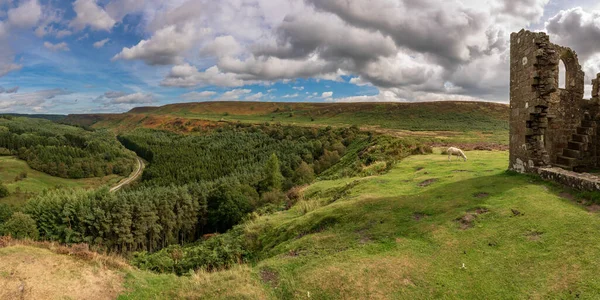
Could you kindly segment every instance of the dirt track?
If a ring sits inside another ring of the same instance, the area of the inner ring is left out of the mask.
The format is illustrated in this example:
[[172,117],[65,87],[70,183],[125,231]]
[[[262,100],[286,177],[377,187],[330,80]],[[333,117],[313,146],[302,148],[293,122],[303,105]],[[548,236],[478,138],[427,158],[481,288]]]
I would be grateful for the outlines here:
[[138,168],[127,178],[123,180],[109,190],[111,192],[115,192],[117,191],[124,186],[132,182],[141,176],[143,170],[145,166],[145,165],[141,158],[137,157],[136,157],[138,165]]

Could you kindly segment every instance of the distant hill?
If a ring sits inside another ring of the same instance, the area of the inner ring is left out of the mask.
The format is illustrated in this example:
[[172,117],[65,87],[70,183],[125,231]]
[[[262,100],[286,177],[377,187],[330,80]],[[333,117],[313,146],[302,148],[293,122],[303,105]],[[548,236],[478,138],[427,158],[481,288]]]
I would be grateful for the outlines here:
[[62,121],[82,126],[107,127],[132,126],[143,123],[149,127],[157,127],[160,123],[173,121],[174,118],[184,123],[198,120],[235,122],[239,121],[256,123],[271,122],[311,126],[348,126],[352,125],[401,130],[426,131],[508,131],[509,106],[505,104],[481,102],[441,101],[436,102],[402,103],[293,103],[271,102],[208,102],[171,104],[159,107],[137,107],[123,114],[70,115]]
[[53,121],[60,121],[66,117],[66,115],[54,114],[27,114],[7,113],[0,113],[0,115],[18,116],[23,117],[36,118],[41,119],[45,119]]

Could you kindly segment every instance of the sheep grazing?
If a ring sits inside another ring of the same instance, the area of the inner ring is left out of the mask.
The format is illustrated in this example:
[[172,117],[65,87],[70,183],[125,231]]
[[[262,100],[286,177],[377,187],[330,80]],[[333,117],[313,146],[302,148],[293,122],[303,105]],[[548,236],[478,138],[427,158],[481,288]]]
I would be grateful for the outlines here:
[[461,156],[464,160],[465,161],[467,161],[467,157],[461,149],[455,147],[451,147],[447,149],[448,157],[448,161],[451,161],[451,156],[454,155],[458,157],[460,160]]

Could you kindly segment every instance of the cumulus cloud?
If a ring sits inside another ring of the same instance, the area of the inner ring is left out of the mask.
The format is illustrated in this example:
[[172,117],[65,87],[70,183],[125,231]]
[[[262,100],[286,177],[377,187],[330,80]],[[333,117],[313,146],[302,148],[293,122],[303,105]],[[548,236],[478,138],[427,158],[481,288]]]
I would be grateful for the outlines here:
[[112,58],[112,60],[142,60],[149,65],[164,65],[179,64],[183,62],[182,53],[189,50],[200,35],[194,26],[188,23],[180,28],[174,25],[168,26],[157,31],[150,39],[141,41],[136,45],[130,48],[123,48],[123,50]]
[[81,30],[89,26],[92,30],[99,30],[110,31],[112,27],[116,24],[116,21],[109,16],[104,9],[97,4],[95,0],[76,0],[72,5],[77,17],[70,22],[70,26],[77,30]]
[[122,91],[108,91],[103,94],[96,99],[97,102],[105,103],[105,105],[112,104],[149,104],[153,103],[155,99],[153,95],[149,93],[135,92],[137,93],[126,93]]
[[330,92],[323,92],[321,96],[323,98],[331,98],[333,96],[333,92],[329,91]]
[[534,23],[538,22],[543,15],[545,6],[548,4],[549,0],[499,0],[501,1],[492,2],[494,7],[493,8],[496,12],[505,16],[515,18],[521,21],[526,24]]
[[68,46],[65,42],[54,44],[46,41],[43,45],[44,45],[44,47],[52,51],[70,51],[69,47]]
[[194,91],[192,92],[186,93],[181,95],[180,98],[181,98],[187,101],[200,101],[209,99],[215,96],[217,93],[213,91],[204,91],[200,92]]
[[550,34],[553,41],[572,48],[577,52],[580,59],[585,60],[595,53],[600,52],[600,11],[586,11],[579,7],[561,11],[557,14],[549,19],[545,24],[546,31]]
[[444,63],[453,63],[468,60],[470,55],[469,48],[471,42],[470,38],[478,36],[485,27],[488,20],[485,14],[465,7],[456,1],[445,1],[443,5],[436,1],[427,0],[423,1],[417,1],[403,0],[399,1],[377,0],[368,1],[364,0],[351,1],[341,0],[306,0],[320,10],[334,14],[348,23],[357,27],[379,32],[394,39],[398,47],[405,47],[417,52],[430,54]]
[[212,85],[227,87],[235,87],[244,85],[246,82],[240,78],[235,74],[221,72],[218,67],[214,66],[202,72],[198,71],[196,67],[186,63],[187,64],[177,65],[173,67],[168,75],[161,83],[162,86],[177,87],[190,87]]
[[28,28],[32,27],[36,25],[40,19],[42,12],[41,7],[37,0],[31,0],[27,1],[21,2],[19,6],[8,11],[8,22],[13,26],[23,28]]
[[101,48],[111,39],[107,38],[102,40],[101,40],[94,43],[93,46],[93,47],[97,48]]
[[58,96],[71,94],[71,92],[64,89],[60,89],[49,89],[32,92],[21,93],[17,93],[0,95],[0,110],[13,110],[19,108],[27,108],[31,110],[37,111],[47,105],[47,101],[53,99]]
[[240,53],[242,49],[238,42],[232,36],[228,35],[229,36],[220,36],[218,37],[203,48],[200,52],[201,55],[206,55],[219,57],[222,56],[232,56],[236,55]]
[[244,100],[247,101],[260,101],[264,95],[262,92],[261,92],[245,97]]
[[245,96],[250,93],[253,92],[249,89],[235,89],[226,92],[221,95],[217,100],[222,101],[235,101],[240,100],[240,97]]

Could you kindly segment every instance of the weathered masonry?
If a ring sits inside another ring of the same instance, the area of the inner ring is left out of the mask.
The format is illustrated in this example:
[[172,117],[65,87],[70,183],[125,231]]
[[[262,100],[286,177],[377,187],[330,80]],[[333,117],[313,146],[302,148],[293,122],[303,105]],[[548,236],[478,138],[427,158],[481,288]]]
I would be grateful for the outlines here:
[[[524,173],[538,173],[543,175],[550,169],[565,175],[568,171],[583,172],[600,167],[600,131],[597,126],[600,122],[600,73],[592,81],[592,92],[591,99],[584,99],[584,74],[578,61],[577,55],[572,49],[551,43],[547,34],[522,30],[511,34],[510,65],[510,162],[509,169]],[[554,178],[563,176],[545,176]]]

